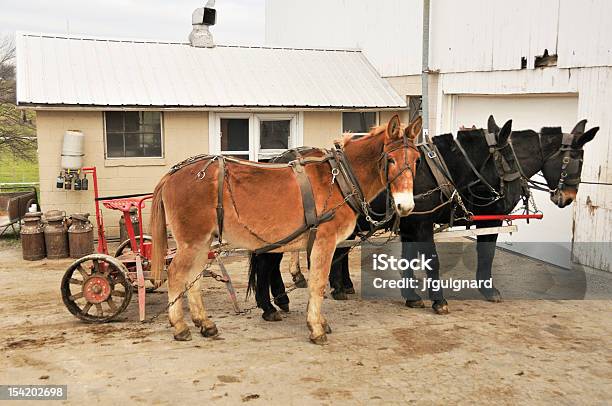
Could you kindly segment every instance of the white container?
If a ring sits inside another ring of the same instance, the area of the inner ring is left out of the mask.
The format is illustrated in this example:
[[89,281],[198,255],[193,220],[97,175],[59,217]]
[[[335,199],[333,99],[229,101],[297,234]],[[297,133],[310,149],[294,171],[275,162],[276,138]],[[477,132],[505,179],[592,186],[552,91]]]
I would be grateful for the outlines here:
[[83,150],[83,144],[84,136],[82,132],[77,130],[67,130],[64,135],[61,160],[61,165],[63,169],[77,170],[82,167],[84,153]]

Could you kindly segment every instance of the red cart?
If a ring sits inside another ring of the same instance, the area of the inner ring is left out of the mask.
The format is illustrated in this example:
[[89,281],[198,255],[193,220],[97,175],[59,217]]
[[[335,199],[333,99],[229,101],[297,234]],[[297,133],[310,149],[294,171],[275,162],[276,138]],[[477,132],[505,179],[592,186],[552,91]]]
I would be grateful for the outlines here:
[[[145,292],[157,289],[151,275],[150,266],[153,239],[143,233],[142,211],[148,200],[152,199],[152,194],[146,194],[106,197],[99,197],[96,167],[86,167],[81,170],[92,175],[94,193],[98,239],[96,253],[82,257],[71,264],[62,278],[61,291],[63,302],[72,314],[83,321],[94,323],[104,323],[114,319],[128,307],[133,291],[137,291],[140,321],[145,321]],[[120,244],[113,256],[109,254],[100,203],[106,208],[121,211],[129,238]],[[216,278],[225,283],[236,311],[240,311],[231,281],[224,266],[219,260],[223,276]],[[138,221],[138,235],[135,234],[129,211],[133,206],[137,209]],[[176,249],[169,248],[166,255],[166,269],[174,257]],[[162,274],[163,281],[165,281],[167,273],[165,269]]]

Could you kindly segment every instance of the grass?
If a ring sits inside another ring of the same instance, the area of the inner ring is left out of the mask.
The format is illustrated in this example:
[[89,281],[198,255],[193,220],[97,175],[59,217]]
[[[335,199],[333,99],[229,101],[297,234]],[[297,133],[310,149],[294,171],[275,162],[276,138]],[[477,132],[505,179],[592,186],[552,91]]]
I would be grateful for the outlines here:
[[[0,154],[0,183],[38,182],[39,180],[38,163],[35,158],[33,161],[16,158],[10,151],[2,151]],[[32,156],[36,157],[36,151],[34,151]]]

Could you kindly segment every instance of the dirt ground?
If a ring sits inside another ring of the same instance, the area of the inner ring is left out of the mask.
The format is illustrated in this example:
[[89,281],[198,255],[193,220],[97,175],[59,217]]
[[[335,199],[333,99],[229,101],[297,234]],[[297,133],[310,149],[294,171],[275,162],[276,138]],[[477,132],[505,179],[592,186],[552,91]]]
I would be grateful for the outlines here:
[[[224,286],[209,278],[205,280],[205,302],[221,333],[217,339],[204,339],[192,325],[193,341],[175,343],[165,315],[152,324],[138,323],[136,295],[120,321],[102,325],[86,324],[75,319],[63,306],[59,289],[60,279],[70,260],[22,262],[18,246],[0,243],[0,281],[3,293],[0,303],[0,384],[68,384],[68,404],[194,404],[208,402],[215,404],[445,404],[609,404],[612,394],[612,300],[560,301],[511,300],[498,304],[477,300],[450,302],[450,315],[438,316],[429,309],[408,309],[398,300],[361,300],[357,294],[347,301],[324,300],[324,310],[334,331],[327,346],[310,345],[305,321],[306,289],[298,289],[290,294],[292,312],[283,315],[283,322],[271,323],[263,321],[258,310],[246,315],[234,315]],[[228,266],[240,298],[244,298],[247,276],[245,260],[237,260]],[[149,315],[162,309],[167,300],[165,289],[147,296]],[[510,262],[525,261],[511,254],[499,253],[493,274]],[[352,269],[358,269],[359,253],[351,253]],[[544,265],[532,264],[535,273]],[[353,273],[358,288],[359,272]],[[253,306],[252,299],[242,306]]]

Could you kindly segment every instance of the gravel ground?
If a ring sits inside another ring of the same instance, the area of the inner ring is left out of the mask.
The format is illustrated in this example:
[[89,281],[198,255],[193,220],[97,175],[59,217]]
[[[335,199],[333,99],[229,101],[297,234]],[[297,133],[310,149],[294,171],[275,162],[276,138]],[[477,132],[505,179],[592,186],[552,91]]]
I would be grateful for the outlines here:
[[[353,404],[473,404],[609,404],[612,394],[612,301],[512,300],[497,304],[479,300],[451,301],[449,315],[437,316],[429,309],[408,309],[398,300],[361,300],[357,294],[347,301],[324,300],[324,310],[334,331],[327,346],[310,345],[305,324],[306,289],[299,289],[290,294],[292,312],[283,315],[283,322],[271,323],[263,321],[258,310],[245,315],[234,315],[224,286],[210,278],[205,280],[204,301],[221,333],[217,339],[204,339],[192,326],[193,342],[174,342],[165,315],[152,324],[138,323],[136,295],[120,321],[101,325],[82,324],[64,308],[59,291],[60,278],[71,260],[22,262],[19,247],[4,241],[0,244],[0,281],[4,290],[0,306],[0,384],[68,384],[68,404],[193,404],[207,402],[222,404]],[[509,253],[498,253],[493,274],[519,262],[537,272],[546,266]],[[228,266],[241,300],[244,296],[247,277],[245,260],[235,260]],[[161,292],[147,295],[149,315],[161,310],[168,298],[163,287]],[[350,255],[353,269],[358,269],[359,254],[357,250]],[[359,287],[358,272],[352,275]],[[242,306],[253,306],[252,299]]]

